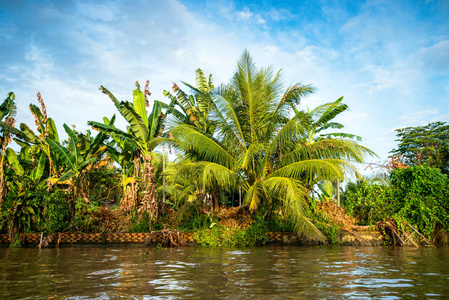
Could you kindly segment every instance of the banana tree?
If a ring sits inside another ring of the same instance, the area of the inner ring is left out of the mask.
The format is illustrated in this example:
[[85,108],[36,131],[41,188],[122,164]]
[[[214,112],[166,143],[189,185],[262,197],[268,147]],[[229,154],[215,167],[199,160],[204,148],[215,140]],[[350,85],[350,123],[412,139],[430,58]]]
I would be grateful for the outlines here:
[[60,161],[57,164],[63,166],[63,171],[66,171],[58,178],[54,178],[55,182],[61,182],[68,183],[73,192],[73,200],[80,198],[84,199],[86,203],[89,202],[88,191],[86,188],[85,176],[87,171],[91,168],[93,163],[100,160],[99,159],[106,149],[104,142],[108,137],[102,133],[99,133],[91,143],[83,144],[77,134],[65,124],[63,124],[64,129],[69,136],[68,143],[66,147],[55,141],[49,138],[45,139],[50,148],[57,156]]
[[[52,119],[47,117],[47,114],[44,101],[41,97],[40,93],[37,94],[41,108],[37,107],[36,105],[30,104],[29,108],[35,120],[38,134],[35,134],[26,124],[21,123],[17,129],[4,124],[0,125],[5,130],[7,130],[15,135],[14,140],[21,148],[21,160],[29,165],[33,165],[33,169],[37,168],[34,161],[43,161],[43,155],[45,155],[48,163],[48,180],[53,176],[58,176],[58,167],[55,163],[55,159],[51,155],[50,148],[45,139],[49,138],[59,143],[59,137],[55,123]],[[48,189],[51,185],[51,181],[47,180]]]
[[[120,166],[120,178],[122,193],[122,197],[120,205],[121,209],[125,211],[129,211],[137,207],[138,203],[138,188],[139,176],[138,172],[140,163],[140,158],[138,154],[137,146],[133,143],[126,139],[121,138],[121,135],[113,132],[108,132],[112,139],[112,142],[107,145],[107,152],[112,161],[113,161]],[[116,118],[115,115],[110,119],[104,117],[103,121],[105,125],[115,127],[114,123]]]
[[[142,157],[144,161],[141,182],[142,184],[143,196],[140,202],[141,206],[138,210],[148,212],[151,219],[157,219],[159,210],[155,183],[154,168],[151,153],[157,145],[158,137],[162,137],[163,127],[163,121],[165,116],[162,112],[162,104],[158,101],[154,101],[151,113],[147,115],[146,107],[149,102],[144,100],[148,94],[148,81],[145,90],[145,95],[140,89],[140,85],[136,82],[137,87],[133,92],[133,102],[123,101],[119,102],[113,94],[107,89],[102,86],[99,88],[102,92],[109,96],[120,113],[129,124],[127,131],[121,130],[114,126],[92,121],[87,123],[94,128],[104,133],[127,141],[137,149],[134,154],[135,161],[137,164],[137,158]],[[135,172],[141,171],[135,163]]]
[[6,153],[6,149],[7,145],[11,142],[11,131],[15,129],[14,126],[15,121],[14,117],[16,113],[16,106],[14,102],[15,96],[13,92],[9,92],[6,98],[0,106],[0,122],[1,126],[0,137],[1,148],[0,167],[0,209],[2,204],[5,192],[4,185],[4,160]]
[[174,95],[164,89],[163,94],[171,100],[169,105],[162,103],[162,106],[167,109],[167,115],[170,114],[173,122],[172,126],[175,124],[188,124],[196,127],[209,134],[214,134],[217,125],[215,121],[210,118],[212,111],[217,112],[214,101],[214,87],[212,79],[212,75],[210,75],[208,80],[201,69],[196,69],[196,87],[185,82],[181,82],[193,91],[194,95],[189,95],[185,92],[175,83],[172,88]]

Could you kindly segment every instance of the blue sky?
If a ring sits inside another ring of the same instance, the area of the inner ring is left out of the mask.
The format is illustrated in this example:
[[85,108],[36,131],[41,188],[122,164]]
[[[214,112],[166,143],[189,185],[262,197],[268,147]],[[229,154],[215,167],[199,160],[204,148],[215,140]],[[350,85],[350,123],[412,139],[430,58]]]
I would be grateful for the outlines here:
[[347,132],[360,135],[365,139],[363,143],[381,156],[370,161],[384,161],[390,150],[396,146],[394,130],[401,127],[424,125],[433,121],[449,121],[449,1],[150,1],[0,1],[0,94],[6,95],[10,91],[15,91],[18,107],[17,123],[24,122],[33,127],[33,120],[28,108],[29,103],[37,104],[36,92],[41,92],[50,117],[54,118],[62,133],[62,123],[73,124],[80,130],[87,129],[86,121],[101,121],[103,116],[112,116],[116,111],[109,99],[97,89],[101,85],[108,87],[120,100],[130,100],[136,79],[143,84],[148,78],[153,99],[165,101],[162,90],[170,90],[173,82],[194,82],[194,72],[199,67],[207,74],[213,74],[215,84],[229,82],[236,62],[244,49],[248,49],[259,66],[272,65],[275,70],[282,69],[285,84],[295,83],[312,84],[318,91],[302,102],[303,108],[316,106],[343,97],[351,109],[339,118]]

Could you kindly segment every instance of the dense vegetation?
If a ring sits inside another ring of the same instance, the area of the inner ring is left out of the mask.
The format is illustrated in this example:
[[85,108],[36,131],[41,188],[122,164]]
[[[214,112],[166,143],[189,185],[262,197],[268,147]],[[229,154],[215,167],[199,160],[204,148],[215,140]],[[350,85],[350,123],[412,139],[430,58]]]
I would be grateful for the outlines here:
[[[23,232],[141,232],[171,228],[195,232],[196,241],[203,246],[241,246],[266,244],[269,231],[294,231],[304,239],[320,242],[338,242],[337,235],[342,226],[326,214],[319,203],[330,203],[344,180],[352,176],[360,177],[351,162],[363,162],[366,156],[375,155],[372,151],[360,145],[361,137],[339,131],[344,127],[333,119],[348,109],[341,99],[310,109],[300,109],[300,101],[315,90],[310,86],[297,83],[287,87],[283,85],[280,72],[256,66],[246,51],[238,61],[235,73],[229,84],[215,88],[211,75],[208,79],[201,70],[197,69],[195,86],[185,83],[191,94],[185,92],[175,83],[171,92],[165,91],[168,103],[153,100],[151,113],[147,113],[149,90],[148,81],[143,92],[137,82],[131,102],[119,101],[106,87],[99,87],[129,124],[124,130],[115,126],[116,115],[87,123],[96,131],[79,132],[63,123],[68,140],[61,140],[55,123],[47,114],[43,98],[38,94],[39,106],[29,104],[37,126],[34,132],[27,124],[15,125],[14,93],[9,93],[0,107],[1,148],[0,177],[0,231],[14,237]],[[433,141],[431,152],[427,142],[425,155],[410,169],[396,169],[391,172],[391,185],[382,185],[365,182],[349,185],[342,197],[346,210],[363,224],[373,224],[388,217],[407,222],[429,238],[437,231],[446,230],[449,224],[447,213],[448,179],[439,170],[420,165],[421,160],[445,170],[447,144],[434,142],[448,133],[444,123],[434,125],[440,132]],[[408,139],[414,131],[409,129],[400,133],[402,140],[398,153],[403,154],[404,165],[411,162],[413,150]],[[169,161],[166,149],[178,158]],[[16,152],[10,145],[13,139],[19,148]]]
[[447,235],[449,228],[449,180],[446,174],[442,173],[440,169],[421,164],[410,166],[401,163],[401,167],[392,169],[387,180],[377,181],[360,181],[348,188],[344,196],[344,205],[348,214],[357,218],[360,225],[380,225],[390,221],[390,227],[395,227],[396,232],[390,238],[398,237],[404,239],[398,244],[407,244],[407,238],[412,245],[421,242],[429,244],[447,243]]

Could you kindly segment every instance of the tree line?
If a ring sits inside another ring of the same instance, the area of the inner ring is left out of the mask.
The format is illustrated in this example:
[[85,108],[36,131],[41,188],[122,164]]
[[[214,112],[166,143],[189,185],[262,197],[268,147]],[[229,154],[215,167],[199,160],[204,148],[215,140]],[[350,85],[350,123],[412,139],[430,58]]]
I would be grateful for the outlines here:
[[[339,183],[349,177],[360,176],[353,164],[376,154],[360,144],[361,137],[340,131],[345,126],[333,120],[348,109],[343,97],[310,110],[300,108],[301,100],[314,92],[314,87],[300,83],[284,86],[280,71],[276,72],[270,67],[257,67],[246,50],[238,61],[234,75],[229,83],[214,87],[212,76],[206,77],[202,70],[196,70],[196,84],[183,83],[189,93],[174,84],[171,92],[163,91],[168,103],[155,100],[150,107],[148,80],[142,91],[138,81],[132,95],[132,101],[119,101],[107,87],[99,87],[128,123],[126,128],[115,127],[116,115],[99,121],[87,121],[92,129],[82,133],[63,123],[68,140],[60,140],[55,122],[47,115],[45,103],[38,93],[39,106],[29,104],[37,126],[34,132],[26,123],[15,125],[15,111],[14,94],[10,92],[0,107],[1,133],[0,194],[0,229],[12,235],[27,231],[49,232],[66,231],[121,230],[148,230],[162,228],[168,224],[189,224],[197,229],[215,223],[211,213],[225,206],[247,205],[250,211],[265,221],[289,224],[288,227],[307,239],[324,241],[329,222],[316,214],[316,200],[330,194],[324,187],[332,183]],[[426,145],[420,161],[436,162],[442,170],[447,171],[447,142],[441,151],[433,150],[441,144],[422,141]],[[399,132],[401,146],[394,153],[403,154],[402,159],[407,163],[413,160],[411,143],[407,139],[411,129]],[[8,146],[13,141],[21,147],[17,152]],[[177,157],[174,161],[167,160],[167,150]],[[446,165],[440,163],[446,156]]]

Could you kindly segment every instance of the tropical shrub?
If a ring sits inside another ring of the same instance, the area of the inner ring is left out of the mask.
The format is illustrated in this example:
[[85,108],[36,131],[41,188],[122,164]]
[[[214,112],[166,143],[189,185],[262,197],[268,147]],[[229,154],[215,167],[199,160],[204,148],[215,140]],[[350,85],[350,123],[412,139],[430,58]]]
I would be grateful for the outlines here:
[[56,189],[50,192],[42,199],[43,211],[43,215],[44,223],[39,230],[41,232],[51,233],[54,232],[61,232],[69,228],[71,220],[72,212],[68,198],[68,194],[62,190]]
[[178,211],[177,221],[178,223],[178,228],[186,232],[193,232],[197,230],[209,228],[213,223],[217,223],[219,221],[209,213],[205,213],[202,210],[200,205],[193,203],[185,203]]
[[7,231],[12,236],[18,233],[31,232],[42,226],[43,217],[42,212],[42,205],[41,201],[45,198],[47,194],[45,181],[35,182],[31,179],[27,177],[23,177],[18,180],[12,180],[8,181],[8,191],[1,208],[0,221],[0,228]]
[[346,192],[344,205],[348,214],[357,218],[362,225],[372,225],[381,220],[385,220],[387,217],[395,219],[400,224],[405,222],[411,225],[416,229],[429,238],[434,234],[436,229],[440,227],[445,230],[449,230],[449,179],[437,169],[422,165],[417,165],[410,168],[402,169],[393,169],[390,175],[391,187],[367,182],[362,183],[357,189]]
[[73,216],[70,228],[70,231],[83,233],[96,232],[96,227],[95,225],[96,221],[93,213],[98,211],[99,206],[94,202],[86,202],[85,199],[79,198],[75,200],[75,215]]
[[391,172],[391,181],[394,188],[394,195],[395,201],[393,204],[393,211],[399,216],[416,228],[427,237],[431,237],[438,225],[442,226],[445,230],[449,229],[449,179],[437,169],[422,165],[418,165],[407,169],[396,169]]
[[269,241],[268,236],[268,230],[264,223],[257,223],[246,230],[237,228],[232,228],[223,226],[216,224],[211,228],[198,230],[194,233],[193,237],[196,243],[204,247],[236,247],[257,246],[266,244]]
[[358,225],[373,225],[378,221],[383,219],[387,216],[391,216],[394,212],[393,206],[394,202],[393,189],[388,186],[365,181],[360,184],[355,190],[348,190],[345,194],[344,206],[348,215],[355,217],[358,221]]
[[312,213],[311,212],[310,216],[313,221],[313,222],[317,228],[321,231],[326,238],[326,242],[329,244],[333,245],[334,244],[338,244],[340,240],[340,235],[341,226],[332,222],[332,221],[324,212],[320,211],[316,211]]

